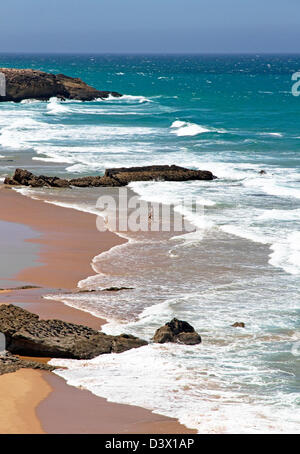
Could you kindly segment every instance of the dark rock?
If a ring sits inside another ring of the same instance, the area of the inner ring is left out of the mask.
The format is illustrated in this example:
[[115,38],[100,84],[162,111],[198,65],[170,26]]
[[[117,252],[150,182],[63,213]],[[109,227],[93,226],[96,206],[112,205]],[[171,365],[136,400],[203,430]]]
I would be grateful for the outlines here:
[[118,92],[100,91],[95,89],[78,78],[74,78],[61,74],[49,74],[38,70],[26,69],[0,68],[0,73],[4,73],[6,80],[6,97],[0,97],[0,101],[12,101],[19,102],[25,99],[29,99],[48,100],[52,97],[56,97],[62,99],[72,99],[84,101],[90,101],[99,98],[105,99],[110,96],[118,97],[122,96]]
[[188,322],[177,320],[175,317],[171,322],[167,323],[156,331],[156,332],[152,340],[156,343],[167,343],[165,342],[181,343],[189,345],[193,345],[201,343],[201,337]]
[[100,184],[101,186],[112,187],[119,187],[124,186],[128,183],[123,183],[116,178],[108,177],[107,175],[103,175],[100,180]]
[[49,187],[66,188],[71,186],[80,187],[119,187],[124,186],[134,181],[158,181],[162,180],[167,181],[209,180],[212,180],[216,178],[210,171],[193,170],[173,165],[169,166],[161,165],[163,166],[152,166],[114,169],[107,169],[104,176],[89,176],[77,178],[69,180],[63,179],[56,177],[42,176],[37,176],[30,172],[24,169],[16,169],[13,177],[7,177],[3,184],[12,185],[21,185],[35,187]]
[[96,289],[85,289],[77,291],[76,293],[93,293],[98,291],[105,292],[116,292],[124,290],[131,290],[134,288],[126,287],[108,287],[110,288]]
[[101,177],[99,176],[94,177],[92,176],[88,176],[86,177],[82,177],[70,180],[69,184],[76,187],[83,187],[81,188],[90,187],[97,187],[101,186]]
[[22,368],[27,368],[52,371],[57,368],[44,363],[34,361],[24,360],[16,356],[11,355],[9,352],[5,354],[0,356],[0,375],[8,373],[16,372],[18,370]]
[[69,181],[64,179],[61,179],[57,177],[49,177],[41,175],[42,176],[36,176],[32,173],[24,169],[17,168],[12,178],[7,177],[4,181],[4,184],[13,185],[19,185],[35,187],[56,187],[60,188],[65,187],[65,188],[70,186]]
[[82,177],[70,180],[69,183],[71,186],[80,187],[101,187],[105,186],[114,187],[118,187],[122,185],[116,180],[112,178],[108,178],[104,176],[88,176],[86,177]]
[[243,322],[236,322],[230,326],[234,327],[238,327],[245,328],[245,323]]
[[51,357],[81,359],[89,359],[107,353],[117,353],[142,346],[147,344],[147,342],[132,336],[123,335],[119,336],[110,336],[82,325],[78,325],[57,320],[39,320],[38,316],[16,306],[12,305],[0,306],[0,332],[4,333],[6,340],[6,348],[9,352],[26,356]]
[[37,323],[39,319],[38,315],[32,313],[28,311],[17,306],[11,305],[0,305],[0,332],[6,335],[6,340],[15,333],[31,323]]
[[[124,334],[122,334],[118,336],[111,336],[109,337],[113,337],[113,346],[112,351],[115,353],[121,353],[130,349],[135,348],[137,347],[137,343],[137,339],[135,336]],[[148,342],[139,340],[142,344],[138,346],[148,345],[147,344],[147,343]]]
[[260,170],[259,173],[261,175],[265,175],[267,172],[264,170]]
[[153,165],[153,166],[107,169],[104,176],[118,180],[123,185],[136,181],[149,181],[153,180],[176,181],[199,180],[212,180],[216,178],[210,171],[194,170],[188,169],[174,165]]
[[42,287],[30,285],[25,285],[23,286],[15,287],[3,289],[0,289],[0,291],[10,291],[21,290],[38,289]]

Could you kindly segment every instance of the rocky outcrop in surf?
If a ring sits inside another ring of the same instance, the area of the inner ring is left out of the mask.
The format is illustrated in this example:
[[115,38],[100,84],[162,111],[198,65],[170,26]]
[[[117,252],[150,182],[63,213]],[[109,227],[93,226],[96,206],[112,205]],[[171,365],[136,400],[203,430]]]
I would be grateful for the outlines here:
[[246,326],[244,322],[236,322],[230,326],[237,328],[235,327],[245,328],[245,326]]
[[115,353],[120,353],[135,348],[147,345],[147,342],[131,335],[123,334],[116,336],[107,335],[82,325],[78,325],[58,320],[40,320],[37,315],[14,305],[2,305],[0,308],[0,331],[5,335],[6,341],[6,350],[11,353],[27,356],[38,357],[68,358],[75,359],[90,359],[102,354]]
[[105,177],[117,180],[122,185],[126,185],[131,182],[140,181],[149,181],[153,180],[174,181],[203,180],[212,180],[216,178],[210,171],[202,170],[194,170],[174,165],[152,165],[150,166],[107,169],[105,172]]
[[4,182],[6,185],[19,185],[35,187],[51,187],[64,188],[73,186],[78,187],[121,187],[136,181],[178,181],[201,180],[212,180],[216,178],[210,171],[202,170],[194,170],[181,167],[174,165],[154,165],[153,166],[107,169],[104,176],[87,176],[68,180],[57,177],[51,177],[42,175],[38,176],[24,169],[16,169],[13,177],[7,177]]
[[0,68],[0,73],[4,74],[6,85],[6,96],[0,96],[0,102],[9,101],[19,102],[28,99],[36,99],[44,101],[48,100],[53,97],[64,99],[71,99],[85,101],[91,101],[98,98],[106,99],[110,96],[117,97],[122,96],[118,92],[100,91],[88,85],[79,78],[74,78],[61,74],[51,74],[36,70],[28,69]]
[[156,332],[152,340],[156,343],[168,343],[166,342],[179,343],[189,345],[195,345],[201,343],[201,337],[189,323],[185,321],[181,321],[175,318],[174,318],[156,331]]

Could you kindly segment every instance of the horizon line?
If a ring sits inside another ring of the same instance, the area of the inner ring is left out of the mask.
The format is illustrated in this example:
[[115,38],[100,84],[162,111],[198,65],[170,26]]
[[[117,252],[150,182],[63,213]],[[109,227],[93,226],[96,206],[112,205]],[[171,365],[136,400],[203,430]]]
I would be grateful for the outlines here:
[[64,52],[50,51],[49,52],[45,51],[13,51],[9,52],[0,50],[0,55],[86,55],[113,56],[111,55],[120,56],[178,56],[182,55],[187,56],[206,56],[213,55],[211,56],[234,55],[241,55],[262,56],[260,55],[279,56],[287,55],[294,56],[300,56],[300,52],[92,52],[86,51],[82,52],[68,51]]

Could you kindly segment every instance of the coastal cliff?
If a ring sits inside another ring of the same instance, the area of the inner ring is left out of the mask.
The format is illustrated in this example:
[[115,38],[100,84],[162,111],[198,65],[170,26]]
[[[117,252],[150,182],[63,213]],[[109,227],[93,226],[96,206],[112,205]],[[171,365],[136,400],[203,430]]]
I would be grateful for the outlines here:
[[4,74],[6,85],[6,96],[0,96],[0,102],[10,101],[19,102],[28,99],[36,99],[46,101],[53,97],[63,99],[71,99],[85,101],[91,101],[98,98],[106,99],[110,96],[117,97],[121,97],[120,93],[107,91],[100,91],[88,85],[79,78],[74,78],[61,74],[56,74],[46,73],[41,71],[28,69],[0,68],[0,73]]

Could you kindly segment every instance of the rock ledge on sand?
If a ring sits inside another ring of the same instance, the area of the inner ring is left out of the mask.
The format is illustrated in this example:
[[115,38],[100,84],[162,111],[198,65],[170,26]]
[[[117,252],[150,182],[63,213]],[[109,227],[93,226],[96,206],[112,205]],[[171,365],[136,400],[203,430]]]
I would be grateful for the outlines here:
[[9,353],[0,354],[0,375],[15,372],[20,369],[25,368],[44,370],[52,371],[57,368],[44,363],[34,361],[30,361],[22,359],[16,356],[14,356]]
[[195,345],[201,343],[201,338],[199,334],[195,330],[188,322],[177,320],[179,319],[174,318],[168,323],[163,326],[157,330],[152,340],[156,343],[164,343],[169,342],[176,343],[180,343],[188,345]]
[[98,98],[104,99],[110,96],[117,97],[122,97],[118,92],[100,91],[88,85],[79,78],[74,78],[61,74],[51,74],[36,70],[28,69],[0,68],[0,73],[4,74],[6,81],[6,96],[0,96],[0,102],[10,101],[19,102],[28,99],[35,99],[45,101],[53,97],[64,99],[71,99],[85,101],[91,101]]
[[58,320],[39,320],[38,316],[17,306],[11,305],[2,305],[0,308],[0,331],[6,336],[6,350],[12,353],[27,356],[81,359],[90,359],[102,354],[111,353],[120,353],[130,349],[147,345],[147,342],[143,340],[130,335],[123,334],[118,336],[107,335],[82,325],[78,325]]

